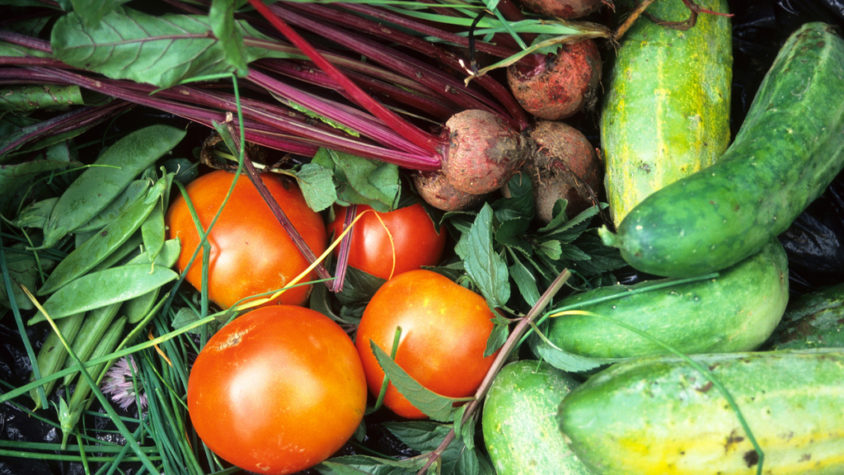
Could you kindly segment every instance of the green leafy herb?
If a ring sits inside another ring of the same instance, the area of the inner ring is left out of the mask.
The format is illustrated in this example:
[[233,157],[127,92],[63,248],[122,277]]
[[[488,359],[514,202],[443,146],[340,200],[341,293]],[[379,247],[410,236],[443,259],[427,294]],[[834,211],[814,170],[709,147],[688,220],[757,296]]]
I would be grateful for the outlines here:
[[[384,212],[392,210],[398,201],[400,195],[401,185],[397,166],[327,149],[321,148],[314,156],[311,162],[314,166],[319,166],[331,172],[335,184],[337,200],[340,205],[357,204],[363,204],[368,205],[378,211]],[[316,173],[315,169],[309,169],[310,174]],[[321,184],[325,186],[324,180]]]
[[505,307],[510,297],[510,290],[508,272],[505,260],[496,252],[493,246],[493,211],[489,204],[484,204],[467,233],[463,234],[455,247],[455,251],[464,262],[465,270],[478,287],[481,293],[486,299],[490,307]]
[[452,419],[455,410],[453,404],[461,399],[449,398],[435,393],[427,389],[409,375],[397,364],[391,359],[389,354],[370,341],[371,347],[377,361],[389,379],[391,384],[417,408],[432,419],[439,421],[448,421]]
[[260,57],[282,57],[287,55],[263,48],[246,47],[244,56],[239,41],[228,37],[223,43],[214,35],[215,28],[223,35],[229,30],[243,37],[263,38],[259,32],[244,22],[236,21],[231,27],[228,23],[226,10],[215,10],[211,19],[202,16],[167,14],[154,16],[128,8],[118,8],[105,14],[96,25],[87,25],[78,12],[71,13],[59,19],[53,29],[51,43],[56,58],[74,66],[103,74],[114,79],[128,79],[167,88],[191,77],[217,75],[239,70],[247,63]]

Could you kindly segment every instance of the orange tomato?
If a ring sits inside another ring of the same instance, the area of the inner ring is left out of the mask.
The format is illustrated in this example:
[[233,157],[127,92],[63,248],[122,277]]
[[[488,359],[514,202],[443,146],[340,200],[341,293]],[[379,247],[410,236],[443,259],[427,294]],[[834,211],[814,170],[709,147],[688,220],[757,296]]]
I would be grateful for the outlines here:
[[[208,295],[212,301],[227,309],[242,298],[282,288],[307,268],[308,264],[247,176],[241,175],[232,194],[211,231],[208,240],[211,246],[208,270]],[[315,255],[321,254],[326,246],[326,231],[322,217],[308,207],[299,189],[293,184],[275,176],[263,175],[261,179]],[[207,229],[222,203],[235,174],[224,171],[215,171],[199,177],[186,187],[187,193],[203,227]],[[182,246],[177,265],[184,272],[192,255],[199,244],[199,236],[185,199],[180,195],[171,205],[166,217],[169,236],[179,238]],[[301,286],[288,289],[274,303],[301,305],[306,301],[310,286]],[[201,252],[187,271],[186,280],[196,288],[201,290]],[[312,273],[301,282],[314,279]]]
[[237,318],[217,332],[201,350],[190,372],[187,393],[189,415],[197,434],[210,449],[227,461],[253,473],[286,474],[306,469],[328,458],[345,444],[359,425],[365,412],[367,393],[362,366],[352,341],[337,323],[316,311],[301,306],[271,305],[251,311]]
[[[362,215],[350,232],[351,238],[349,254],[349,265],[378,277],[385,279],[409,270],[417,269],[425,265],[432,266],[438,263],[443,254],[447,238],[444,225],[438,230],[422,205],[418,203],[388,212],[377,212],[367,205],[358,205],[356,216]],[[330,224],[330,229],[336,237],[342,232],[347,209],[338,207],[336,219]],[[395,268],[392,267],[395,256]]]
[[[470,397],[480,384],[496,356],[483,357],[487,341],[493,328],[493,314],[480,295],[455,283],[443,275],[427,270],[414,270],[400,274],[383,284],[376,292],[364,310],[356,335],[356,345],[362,361],[370,391],[375,396],[380,390],[384,374],[370,347],[370,340],[390,355],[396,329],[401,326],[401,335],[394,361],[411,376],[428,389],[444,396],[455,397]],[[424,414],[410,403],[395,387],[389,384],[383,404],[400,416],[408,418],[423,418]]]

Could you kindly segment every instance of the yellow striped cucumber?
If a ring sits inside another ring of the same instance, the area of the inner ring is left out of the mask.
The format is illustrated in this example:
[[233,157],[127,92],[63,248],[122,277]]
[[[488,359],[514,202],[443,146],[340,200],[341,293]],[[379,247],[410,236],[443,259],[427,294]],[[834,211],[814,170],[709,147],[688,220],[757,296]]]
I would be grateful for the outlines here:
[[651,280],[628,286],[618,285],[601,287],[563,299],[558,305],[562,309],[585,311],[599,315],[577,314],[561,315],[552,319],[546,336],[556,346],[566,352],[593,358],[621,358],[667,353],[662,346],[600,316],[620,321],[646,333],[684,353],[745,351],[755,349],[771,335],[784,314],[789,296],[787,256],[780,242],[773,238],[762,251],[711,278],[701,280],[675,279]]
[[783,45],[761,84],[734,141],[717,163],[673,183],[651,194],[626,216],[614,235],[604,227],[598,230],[605,243],[619,248],[622,256],[629,264],[640,271],[663,276],[685,276],[698,275],[726,268],[759,251],[770,238],[783,232],[806,207],[821,194],[844,165],[844,42],[831,25],[816,22],[804,24]]
[[721,391],[684,360],[673,356],[644,357],[628,360],[595,374],[569,394],[562,402],[558,416],[560,426],[578,457],[597,474],[684,474],[754,474],[763,461],[763,473],[774,475],[844,474],[844,349],[834,349],[792,350],[696,355],[691,358],[709,370],[733,398],[765,456],[760,460],[745,430]]
[[[601,114],[600,127],[601,141],[606,164],[605,187],[613,221],[617,226],[630,210],[647,196],[678,179],[715,163],[727,147],[730,135],[729,116],[732,69],[731,28],[729,17],[706,13],[698,15],[693,27],[683,30],[660,25],[648,18],[640,17],[622,39],[605,86],[607,92]],[[665,21],[681,21],[689,18],[690,10],[682,0],[661,0],[648,7],[646,13]],[[704,0],[695,3],[711,11],[727,13],[727,0]],[[636,1],[616,2],[620,17],[627,14]]]

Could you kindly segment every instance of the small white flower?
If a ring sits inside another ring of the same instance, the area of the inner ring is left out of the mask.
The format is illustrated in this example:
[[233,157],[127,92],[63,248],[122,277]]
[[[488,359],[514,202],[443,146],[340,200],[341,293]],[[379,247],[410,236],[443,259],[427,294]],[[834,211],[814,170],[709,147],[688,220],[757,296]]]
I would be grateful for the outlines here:
[[[106,374],[101,387],[103,393],[111,397],[112,401],[118,405],[124,410],[136,402],[136,389],[135,384],[138,384],[137,390],[139,404],[141,409],[145,408],[147,404],[146,396],[137,377],[138,370],[137,365],[133,358],[130,356],[121,358],[113,364]],[[133,374],[135,375],[134,381]]]

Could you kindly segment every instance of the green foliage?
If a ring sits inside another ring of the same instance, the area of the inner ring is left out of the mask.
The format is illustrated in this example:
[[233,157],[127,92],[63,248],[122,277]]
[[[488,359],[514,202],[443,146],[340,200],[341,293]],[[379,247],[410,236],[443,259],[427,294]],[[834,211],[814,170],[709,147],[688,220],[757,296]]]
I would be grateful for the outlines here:
[[[306,180],[303,184],[303,190],[309,202],[317,202],[324,206],[324,200],[317,195],[323,194],[328,197],[336,196],[335,201],[344,206],[351,204],[366,204],[378,211],[384,212],[393,210],[400,197],[401,185],[397,166],[323,148],[315,154],[305,172]],[[328,178],[329,172],[333,178],[333,183],[329,183]],[[320,167],[325,170],[320,170],[314,167]]]
[[[128,79],[161,87],[168,87],[190,78],[243,71],[245,64],[261,57],[282,57],[287,55],[263,48],[244,47],[238,37],[263,38],[259,32],[244,22],[232,20],[229,7],[216,1],[210,18],[192,15],[166,14],[153,16],[133,9],[120,7],[108,12],[95,24],[89,25],[78,12],[69,13],[57,21],[52,32],[51,44],[56,58],[68,64],[103,74],[113,79]],[[228,35],[222,42],[214,33]]]

